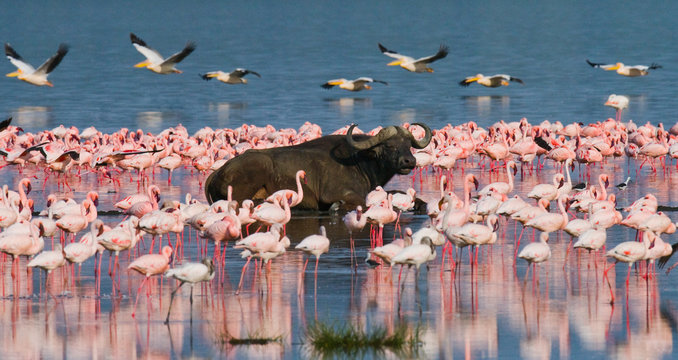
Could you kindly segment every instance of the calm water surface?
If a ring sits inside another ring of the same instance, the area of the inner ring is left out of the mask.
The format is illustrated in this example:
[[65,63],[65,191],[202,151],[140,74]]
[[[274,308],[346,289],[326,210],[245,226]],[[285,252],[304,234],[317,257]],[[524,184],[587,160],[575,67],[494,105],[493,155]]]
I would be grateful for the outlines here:
[[[297,128],[306,121],[320,124],[326,132],[357,121],[363,129],[418,120],[436,128],[473,120],[484,127],[500,120],[601,121],[614,113],[601,105],[610,93],[625,94],[632,100],[624,118],[642,122],[673,124],[677,51],[672,45],[676,5],[661,3],[622,6],[617,2],[454,2],[290,2],[116,2],[109,4],[31,1],[5,4],[0,15],[2,41],[10,42],[25,59],[36,66],[53,54],[60,42],[68,42],[72,49],[50,78],[55,88],[38,88],[7,77],[0,80],[0,113],[14,116],[16,124],[34,132],[62,125],[93,126],[108,133],[125,127],[155,132],[182,122],[191,132],[203,127],[237,127],[243,123]],[[397,272],[360,266],[354,275],[350,270],[349,239],[338,216],[298,214],[287,227],[293,245],[325,224],[333,242],[330,252],[321,258],[316,289],[311,271],[299,287],[298,280],[304,258],[293,250],[273,262],[270,273],[255,274],[251,267],[246,274],[243,294],[233,296],[243,262],[235,250],[227,249],[225,273],[210,286],[196,287],[191,323],[188,286],[177,299],[170,327],[162,325],[173,283],[155,283],[150,303],[142,295],[136,320],[130,317],[140,275],[121,273],[122,297],[111,297],[111,278],[103,277],[101,298],[94,293],[93,262],[88,261],[73,285],[66,271],[56,271],[49,289],[60,295],[58,303],[38,297],[45,275],[33,273],[31,283],[23,276],[19,299],[14,298],[8,260],[4,262],[0,330],[0,358],[212,358],[216,357],[293,358],[314,356],[304,345],[304,329],[314,321],[347,322],[369,329],[378,326],[391,329],[401,324],[422,330],[422,347],[416,356],[428,358],[555,358],[564,357],[673,358],[678,301],[675,276],[660,275],[648,282],[633,275],[628,298],[624,293],[624,266],[617,268],[616,305],[609,305],[609,290],[588,254],[572,254],[564,268],[566,236],[552,237],[553,257],[540,271],[539,286],[523,282],[525,263],[513,264],[514,223],[502,225],[502,240],[481,256],[481,265],[471,273],[467,257],[456,274],[441,271],[440,257],[420,273],[418,287],[410,273],[403,294],[398,297]],[[178,66],[184,74],[161,76],[132,66],[143,59],[129,42],[131,30],[167,57],[190,40],[197,41],[197,50]],[[621,206],[652,191],[664,205],[678,206],[673,190],[677,173],[654,175],[632,171],[633,184],[618,197]],[[442,42],[450,46],[450,56],[433,64],[434,74],[415,74],[384,65],[391,60],[378,52],[377,43],[415,57],[431,55]],[[115,201],[137,190],[133,182],[117,190],[111,185],[99,185],[87,174],[76,187],[75,199],[81,200],[88,189],[98,188],[103,210],[111,210]],[[369,76],[390,82],[369,92],[324,91],[319,86],[329,78]],[[227,71],[242,66],[263,74],[244,87],[202,81],[197,74],[219,69]],[[665,65],[646,77],[632,79],[586,66],[585,58],[598,62]],[[459,79],[478,73],[508,73],[526,82],[499,89],[457,86]],[[171,186],[165,185],[166,174],[155,174],[165,199],[182,199],[186,191],[203,200],[196,188],[197,178],[184,171]],[[263,346],[231,346],[222,342],[226,337],[282,336],[282,342]],[[42,191],[43,173],[28,169],[26,174],[35,176],[36,210],[42,208],[47,194],[57,189],[51,180]],[[550,181],[553,170],[548,166],[540,175],[526,176],[514,192],[524,195],[537,183]],[[613,162],[593,171],[611,173],[615,184],[625,179],[626,163]],[[617,226],[608,232],[610,244],[633,239],[634,232]],[[424,200],[438,194],[434,176],[416,187]],[[194,232],[184,252],[184,260],[196,260],[199,255]],[[363,259],[369,244],[367,230],[357,236],[357,255]],[[0,170],[4,182],[14,186],[21,177],[12,167]],[[425,221],[425,216],[405,214],[403,221],[416,230]],[[388,185],[392,189],[405,189],[413,183],[403,175]],[[463,170],[478,173],[482,185],[494,181],[470,163]],[[107,225],[120,221],[120,216],[102,216]],[[454,183],[460,193],[461,169],[456,169]],[[393,238],[393,228],[386,228],[386,238]],[[2,72],[15,71],[6,61]],[[121,269],[130,262],[121,255]],[[398,357],[390,353],[366,356]]]

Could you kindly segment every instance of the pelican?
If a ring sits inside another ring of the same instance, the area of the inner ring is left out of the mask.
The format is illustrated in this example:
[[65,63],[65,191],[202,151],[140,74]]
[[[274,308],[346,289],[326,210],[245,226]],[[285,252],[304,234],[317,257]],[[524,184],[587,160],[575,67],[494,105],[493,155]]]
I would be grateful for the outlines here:
[[379,43],[378,46],[382,53],[388,56],[397,59],[386,65],[390,66],[394,66],[398,65],[407,70],[413,72],[421,73],[422,72],[433,72],[433,69],[429,68],[427,65],[435,61],[446,57],[448,53],[449,49],[446,45],[441,45],[437,53],[434,55],[417,59],[408,56],[402,55],[393,50],[389,50]]
[[57,53],[44,62],[37,70],[32,66],[23,60],[21,56],[11,47],[9,43],[5,43],[5,52],[7,57],[12,64],[17,67],[16,71],[5,75],[8,77],[16,77],[20,80],[27,82],[34,85],[41,86],[45,85],[53,87],[53,84],[47,80],[48,75],[56,68],[68,51],[68,46],[65,44],[60,44]]
[[620,62],[615,63],[617,64],[612,64],[592,63],[587,58],[586,62],[592,67],[597,68],[601,68],[608,71],[616,70],[617,73],[624,76],[631,77],[644,76],[649,74],[648,70],[652,70],[662,68],[662,66],[655,63],[653,63],[649,66],[643,65],[627,66]]
[[347,80],[343,78],[339,79],[330,80],[320,86],[326,89],[330,89],[335,86],[339,85],[339,88],[351,91],[371,90],[373,88],[367,83],[373,83],[375,82],[387,85],[389,84],[385,81],[377,80],[367,77],[361,77],[354,80]]
[[509,81],[513,81],[521,84],[525,84],[522,80],[505,74],[498,74],[491,76],[485,76],[481,74],[474,75],[476,76],[467,77],[458,84],[467,88],[472,82],[476,82],[481,85],[494,88],[494,87],[507,86],[509,85]]
[[249,70],[241,68],[238,68],[229,73],[221,71],[208,72],[200,75],[204,80],[208,81],[214,78],[225,83],[230,84],[247,84],[247,79],[243,78],[248,74],[252,74],[261,77],[259,73]]
[[183,72],[175,68],[175,65],[183,60],[188,55],[195,50],[195,44],[189,41],[183,50],[165,59],[164,59],[160,53],[150,47],[141,39],[134,34],[130,32],[130,38],[133,45],[140,53],[146,57],[146,60],[135,65],[135,67],[145,67],[154,72],[160,74],[181,73]]

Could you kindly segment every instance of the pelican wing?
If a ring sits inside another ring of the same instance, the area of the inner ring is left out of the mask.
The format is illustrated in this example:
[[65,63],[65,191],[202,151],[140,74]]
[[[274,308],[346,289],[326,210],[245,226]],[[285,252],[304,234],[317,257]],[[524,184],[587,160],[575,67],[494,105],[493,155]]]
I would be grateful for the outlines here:
[[408,58],[409,57],[400,54],[395,51],[385,48],[382,44],[378,43],[379,48],[380,50],[383,54],[393,58],[398,59]]
[[493,76],[492,77],[492,78],[496,77],[500,77],[507,81],[511,81],[516,82],[523,84],[525,83],[520,79],[516,78],[506,74],[498,74]]
[[239,77],[243,77],[248,74],[252,74],[258,76],[256,77],[261,77],[261,75],[259,73],[249,70],[242,68],[236,68],[231,74],[231,75]]
[[68,45],[64,44],[60,44],[56,54],[51,57],[47,60],[36,70],[36,74],[40,73],[49,74],[57,67],[69,50]]
[[134,34],[130,32],[130,37],[131,41],[134,46],[141,54],[145,56],[150,63],[155,64],[161,64],[164,60],[161,54],[157,51],[148,46],[145,42]]
[[168,58],[161,63],[163,64],[175,64],[180,62],[195,50],[195,43],[191,42],[189,42],[184,48],[184,49],[179,52],[172,55]]
[[586,62],[592,67],[597,68],[607,69],[615,66],[617,64],[610,64],[598,63],[594,63],[590,61],[587,58]]
[[388,85],[388,83],[384,81],[378,80],[368,77],[361,77],[359,78],[354,80],[355,83],[361,82],[364,83],[369,83],[374,82],[381,83],[387,85]]
[[30,64],[26,63],[20,55],[11,47],[9,43],[5,43],[5,52],[7,57],[13,65],[23,72],[29,74],[34,72],[35,70]]
[[9,127],[10,123],[11,125],[12,118],[11,116],[1,122],[0,123],[0,131],[2,131]]
[[425,63],[431,63],[437,60],[444,58],[448,55],[449,52],[449,48],[445,45],[441,45],[438,51],[435,55],[430,56],[421,58],[416,60],[416,62]]

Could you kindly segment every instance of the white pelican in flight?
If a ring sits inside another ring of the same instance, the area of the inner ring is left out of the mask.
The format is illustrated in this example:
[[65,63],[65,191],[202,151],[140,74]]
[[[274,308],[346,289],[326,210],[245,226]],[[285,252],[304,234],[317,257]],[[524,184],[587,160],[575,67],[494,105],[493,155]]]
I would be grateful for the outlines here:
[[394,66],[398,65],[407,70],[413,72],[421,73],[422,72],[433,72],[433,69],[429,68],[427,65],[435,61],[446,57],[449,50],[447,46],[441,45],[438,52],[434,55],[417,59],[408,56],[402,55],[393,50],[389,50],[379,43],[378,46],[382,53],[388,56],[397,59],[386,65],[390,66]]
[[221,71],[208,72],[204,74],[199,74],[204,80],[208,81],[214,78],[225,83],[230,84],[247,84],[247,79],[243,78],[248,74],[252,74],[261,77],[259,73],[249,70],[241,68],[238,68],[229,73]]
[[34,85],[41,86],[46,85],[51,87],[54,85],[47,80],[48,75],[56,68],[68,51],[68,46],[65,44],[60,44],[57,53],[44,62],[37,70],[23,60],[21,56],[11,47],[9,43],[5,43],[5,52],[7,57],[12,64],[17,67],[16,71],[5,75],[8,77],[16,77],[19,79]]
[[326,89],[330,89],[335,86],[339,85],[339,88],[351,91],[371,90],[373,88],[367,83],[373,83],[375,82],[387,85],[389,84],[385,81],[377,80],[367,77],[361,77],[354,80],[338,79],[330,80],[320,86]]
[[469,86],[472,82],[476,82],[481,85],[488,87],[508,86],[510,81],[519,82],[517,83],[524,84],[522,80],[505,74],[498,74],[491,76],[485,76],[481,74],[474,75],[476,76],[467,77],[459,83],[462,86]]
[[165,59],[164,59],[160,53],[150,47],[141,39],[131,32],[130,37],[132,43],[137,50],[146,57],[146,60],[135,65],[135,67],[145,67],[154,72],[160,74],[181,73],[183,72],[175,68],[175,65],[183,60],[188,55],[195,50],[195,44],[189,41],[183,50]]
[[631,77],[644,76],[649,74],[648,70],[652,70],[662,68],[662,66],[655,63],[653,63],[649,66],[643,65],[627,66],[620,62],[613,64],[592,63],[587,58],[586,62],[592,67],[597,68],[601,68],[608,71],[616,70],[617,73],[624,76]]

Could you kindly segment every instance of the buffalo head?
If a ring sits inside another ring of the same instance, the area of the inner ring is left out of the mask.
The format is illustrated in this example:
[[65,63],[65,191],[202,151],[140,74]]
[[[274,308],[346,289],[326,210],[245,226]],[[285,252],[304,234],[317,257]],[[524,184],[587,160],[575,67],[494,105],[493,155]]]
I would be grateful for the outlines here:
[[425,129],[425,137],[419,140],[415,139],[410,131],[400,126],[389,126],[383,129],[375,136],[360,140],[353,139],[352,132],[356,124],[351,125],[346,135],[346,140],[350,147],[378,160],[382,166],[389,168],[400,174],[405,175],[415,168],[416,160],[412,154],[410,147],[421,149],[428,145],[432,136],[430,128],[424,124],[418,123],[412,124],[420,126]]

